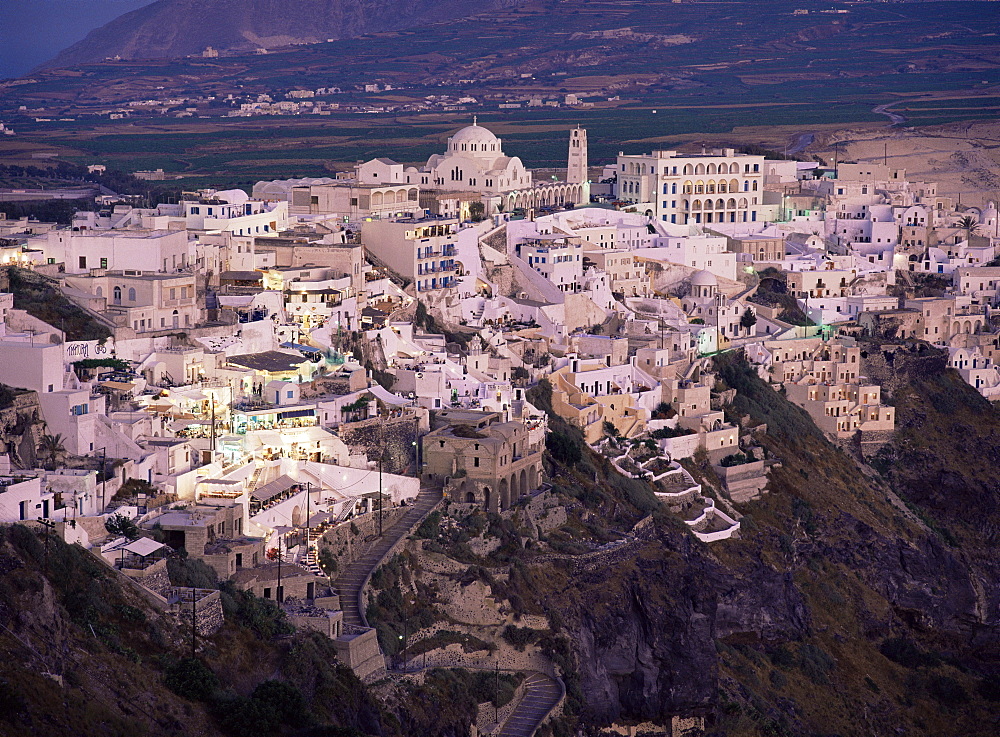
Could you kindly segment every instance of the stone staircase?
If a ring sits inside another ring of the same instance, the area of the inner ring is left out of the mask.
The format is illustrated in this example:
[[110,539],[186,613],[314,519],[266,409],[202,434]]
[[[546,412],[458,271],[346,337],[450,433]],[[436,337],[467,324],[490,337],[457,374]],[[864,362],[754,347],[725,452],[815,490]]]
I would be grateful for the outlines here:
[[499,732],[499,737],[532,737],[552,710],[558,705],[564,694],[564,688],[560,682],[540,672],[533,672],[525,681],[525,694],[508,717]]
[[401,518],[385,531],[364,556],[344,568],[335,583],[340,595],[341,606],[344,614],[343,624],[358,627],[369,627],[363,609],[363,605],[360,599],[365,585],[376,568],[383,563],[390,550],[433,510],[443,496],[441,489],[421,489],[413,504]]

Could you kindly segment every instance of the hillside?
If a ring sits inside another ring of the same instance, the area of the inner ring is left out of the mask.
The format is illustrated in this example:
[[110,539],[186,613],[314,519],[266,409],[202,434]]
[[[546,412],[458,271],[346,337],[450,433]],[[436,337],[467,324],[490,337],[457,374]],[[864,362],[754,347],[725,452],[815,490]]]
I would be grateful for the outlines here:
[[[20,734],[82,737],[191,736],[206,737],[266,737],[270,735],[297,735],[301,737],[402,737],[411,733],[399,727],[401,717],[423,734],[458,737],[462,727],[437,712],[432,726],[408,715],[404,708],[398,716],[386,710],[348,668],[337,663],[332,641],[316,633],[294,632],[274,603],[224,587],[221,594],[226,623],[213,635],[199,637],[197,661],[191,658],[190,625],[150,606],[141,595],[90,553],[52,537],[46,543],[39,533],[21,525],[0,527],[0,647],[5,655],[0,663],[0,735]],[[170,573],[178,584],[212,586],[208,568],[177,560]],[[452,698],[470,700],[466,684],[459,683]]]
[[[989,469],[1000,448],[1000,415],[943,365],[937,352],[898,353],[889,364],[873,345],[868,370],[891,386],[902,429],[875,462],[881,473],[859,461],[853,448],[840,449],[826,440],[803,411],[789,403],[733,355],[717,359],[722,383],[739,391],[727,414],[768,424],[762,443],[783,465],[773,471],[766,497],[737,507],[743,515],[741,538],[703,546],[672,516],[658,511],[627,544],[606,553],[591,553],[650,510],[651,489],[616,475],[601,457],[583,448],[567,464],[550,458],[553,493],[564,498],[565,522],[542,531],[534,527],[545,517],[521,508],[503,518],[453,511],[379,575],[369,614],[390,641],[403,626],[398,603],[414,597],[428,632],[446,620],[449,639],[437,635],[412,646],[411,656],[448,642],[460,642],[470,652],[489,644],[507,658],[538,652],[556,664],[568,687],[564,717],[552,726],[556,736],[608,724],[669,723],[671,716],[704,716],[708,734],[720,736],[892,734],[997,735],[1000,712],[1000,655],[996,649],[999,579],[993,553],[997,490]],[[704,484],[713,484],[712,469],[696,459],[688,467]],[[575,444],[573,432],[551,417],[555,432]],[[929,490],[945,491],[955,503],[946,502]]]
[[223,52],[244,51],[318,42],[410,27],[487,11],[492,8],[516,4],[516,0],[490,0],[482,5],[470,6],[457,0],[159,0],[151,4],[125,14],[88,34],[83,40],[66,49],[39,68],[57,68],[100,61],[106,58],[139,59],[173,58],[199,54],[209,46]]
[[[542,733],[563,736],[610,723],[668,722],[673,715],[704,717],[708,734],[719,736],[884,734],[965,737],[996,735],[1000,726],[1000,571],[996,562],[997,490],[995,464],[1000,455],[1000,414],[944,365],[941,353],[926,347],[889,352],[869,343],[864,356],[866,374],[881,381],[898,414],[897,436],[865,465],[854,447],[837,448],[820,435],[809,419],[733,354],[717,358],[718,389],[735,388],[738,393],[726,413],[769,426],[761,441],[782,465],[772,471],[767,496],[741,506],[741,538],[704,545],[676,518],[659,509],[648,485],[616,475],[606,460],[581,446],[579,436],[554,417],[549,495],[502,516],[453,509],[428,519],[402,554],[375,574],[368,611],[391,657],[408,644],[411,662],[460,650],[492,667],[497,652],[525,671],[532,652],[556,665],[568,689],[563,715]],[[336,665],[331,643],[316,635],[292,634],[272,604],[223,588],[227,625],[199,644],[199,666],[189,661],[189,630],[151,609],[88,552],[50,540],[48,556],[38,534],[18,525],[0,529],[0,644],[8,655],[0,665],[0,734],[105,735],[421,735],[451,737],[466,734],[477,704],[493,697],[493,681],[459,670],[435,671],[419,686],[375,684],[382,703],[346,669]],[[727,502],[702,458],[685,464],[721,505]],[[177,562],[177,583],[210,585],[196,564]],[[544,385],[532,389],[533,402],[546,407]]]

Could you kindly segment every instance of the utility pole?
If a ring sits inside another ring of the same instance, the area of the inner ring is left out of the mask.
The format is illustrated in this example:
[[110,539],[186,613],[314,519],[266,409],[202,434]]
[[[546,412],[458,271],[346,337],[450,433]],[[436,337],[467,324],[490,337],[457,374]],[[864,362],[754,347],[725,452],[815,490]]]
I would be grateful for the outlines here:
[[406,671],[407,665],[408,630],[408,599],[406,599],[403,606],[404,624],[403,647],[403,670]]
[[56,523],[46,518],[39,517],[38,521],[44,528],[43,534],[45,543],[44,550],[44,566],[45,576],[48,577],[49,541],[49,532],[54,528]]
[[191,592],[192,598],[192,659],[196,659],[196,598],[196,587],[192,586]]
[[496,666],[496,695],[494,703],[495,707],[495,721],[499,721],[498,717],[499,701],[500,668],[499,667],[499,655],[497,655]]
[[277,574],[276,601],[280,604],[283,600],[281,581],[281,536],[279,532],[278,543],[278,555],[277,559],[278,563]]
[[101,512],[103,512],[106,505],[105,494],[106,496],[106,447],[103,447],[96,450],[95,454],[100,453],[99,457],[101,458],[100,474],[101,486]]

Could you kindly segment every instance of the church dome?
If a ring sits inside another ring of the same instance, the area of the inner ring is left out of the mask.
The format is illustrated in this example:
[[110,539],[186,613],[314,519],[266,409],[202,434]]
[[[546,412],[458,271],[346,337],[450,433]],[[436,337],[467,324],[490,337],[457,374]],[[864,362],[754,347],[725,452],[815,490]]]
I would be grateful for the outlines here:
[[454,153],[476,156],[487,155],[494,158],[502,154],[500,139],[487,129],[474,122],[472,126],[467,126],[459,130],[448,139],[448,154]]
[[697,272],[692,276],[691,281],[692,286],[700,286],[704,287],[709,286],[714,287],[718,286],[718,281],[716,277],[712,272],[706,270],[702,270]]
[[494,134],[486,128],[475,124],[462,128],[449,138],[454,143],[470,142],[497,142],[498,140]]

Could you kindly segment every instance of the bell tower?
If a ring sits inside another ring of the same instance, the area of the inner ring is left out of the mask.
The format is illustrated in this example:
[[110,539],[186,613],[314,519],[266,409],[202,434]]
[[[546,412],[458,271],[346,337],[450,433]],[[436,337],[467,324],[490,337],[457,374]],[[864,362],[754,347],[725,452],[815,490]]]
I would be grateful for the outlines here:
[[588,174],[587,130],[577,125],[570,133],[566,182],[571,185],[580,185],[578,195],[572,199],[578,204],[587,204],[590,200]]

